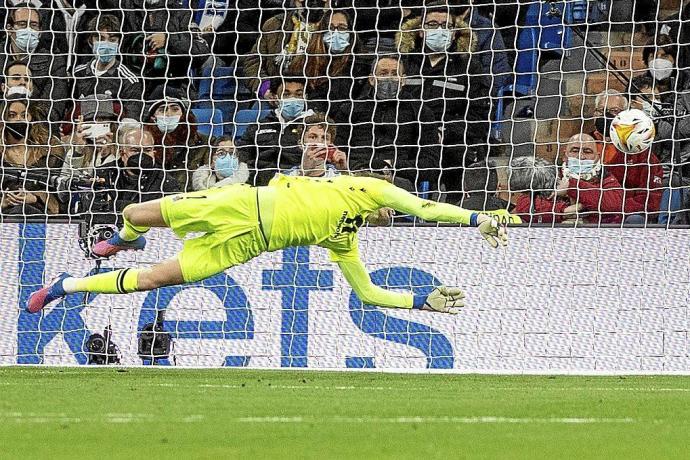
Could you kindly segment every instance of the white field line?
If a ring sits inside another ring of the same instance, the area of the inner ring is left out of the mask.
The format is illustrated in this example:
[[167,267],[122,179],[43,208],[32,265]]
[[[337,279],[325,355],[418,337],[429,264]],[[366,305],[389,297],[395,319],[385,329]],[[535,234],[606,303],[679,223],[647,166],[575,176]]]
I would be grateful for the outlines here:
[[[269,385],[270,381],[268,377],[263,384],[255,385],[253,381],[244,385],[238,384],[194,384],[164,383],[141,383],[137,386],[154,387],[178,388],[236,389],[260,387],[279,390],[315,390],[338,391],[390,391],[394,392],[409,391],[428,391],[429,387],[391,386],[366,386],[344,385],[340,386],[300,385]],[[575,387],[537,386],[522,386],[483,387],[484,390],[497,391],[584,391],[603,392],[607,391],[660,393],[667,392],[690,393],[690,388],[656,387]],[[33,384],[45,385],[41,382],[0,382],[0,386],[24,386]]]
[[[321,372],[336,373],[411,374],[436,375],[523,375],[548,376],[690,376],[690,369],[682,370],[664,370],[660,371],[646,370],[565,370],[495,369],[473,368],[451,369],[401,368],[299,368],[288,369],[276,367],[260,366],[253,366],[245,368],[227,368],[204,366],[153,366],[134,364],[136,365],[108,366],[112,369],[145,369],[151,372],[173,372],[186,369],[209,370],[237,373],[260,370],[308,373]],[[61,373],[83,375],[91,370],[95,372],[102,370],[103,366],[88,366],[73,364],[2,364],[0,369],[13,367],[20,368],[40,368],[50,371],[61,369]]]
[[[269,385],[270,381],[256,385],[252,383],[243,385],[233,384],[210,384],[182,385],[175,383],[167,383],[145,384],[145,386],[195,388],[224,389],[257,388],[257,386],[270,389],[308,390],[349,391],[390,391],[394,392],[407,391],[428,391],[428,387],[388,386],[353,386],[355,385],[341,386],[297,385]],[[492,391],[608,391],[639,392],[673,392],[690,393],[690,388],[665,388],[643,387],[555,387],[533,386],[511,387],[508,386],[504,387],[485,387],[484,389]]]
[[204,421],[204,416],[196,414],[172,418],[155,414],[137,413],[114,413],[94,414],[74,416],[62,413],[17,412],[0,412],[0,423],[25,423],[29,424],[44,423],[112,423],[116,424],[127,423],[150,423],[155,421],[159,421],[175,423],[192,423]]
[[[627,424],[636,423],[642,421],[632,418],[564,417],[524,417],[478,416],[467,417],[451,416],[425,416],[411,415],[391,417],[361,416],[298,416],[270,416],[229,418],[226,422],[232,423],[263,424],[340,423],[353,424],[366,424],[370,423],[387,424],[426,424],[430,423],[441,424],[570,424],[574,425],[591,424]],[[110,423],[115,424],[138,423],[150,423],[154,421],[162,421],[174,423],[194,423],[204,421],[204,416],[196,414],[171,419],[153,414],[139,413],[108,413],[100,415],[71,416],[65,413],[11,412],[0,413],[0,423],[40,424],[53,423]],[[652,423],[663,423],[655,419]]]
[[366,416],[354,417],[333,416],[329,417],[287,416],[267,416],[263,417],[243,417],[235,419],[239,423],[248,423],[288,424],[311,423],[373,423],[396,424],[425,424],[429,423],[470,424],[626,424],[638,422],[631,418],[558,417],[543,418],[521,417],[482,416],[470,417],[444,416],[409,416],[387,417],[370,417]]

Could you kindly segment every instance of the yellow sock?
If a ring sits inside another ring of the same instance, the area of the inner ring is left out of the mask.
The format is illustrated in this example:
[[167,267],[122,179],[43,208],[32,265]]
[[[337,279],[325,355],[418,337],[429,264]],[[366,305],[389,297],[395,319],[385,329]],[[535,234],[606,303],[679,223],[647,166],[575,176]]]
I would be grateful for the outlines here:
[[82,278],[68,278],[63,281],[63,288],[67,293],[80,292],[86,292],[110,294],[122,294],[137,291],[138,287],[138,276],[141,270],[139,269],[121,269]]
[[126,218],[123,218],[124,222],[123,226],[119,233],[120,238],[125,241],[132,241],[144,234],[151,228],[149,227],[139,227],[135,226],[129,222]]

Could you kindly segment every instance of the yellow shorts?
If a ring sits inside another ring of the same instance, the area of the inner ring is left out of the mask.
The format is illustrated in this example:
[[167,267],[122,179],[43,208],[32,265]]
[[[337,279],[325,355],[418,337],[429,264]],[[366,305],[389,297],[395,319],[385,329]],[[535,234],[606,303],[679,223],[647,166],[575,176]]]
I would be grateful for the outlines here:
[[243,184],[237,184],[224,187],[166,197],[161,200],[162,215],[167,224],[181,239],[189,233],[198,232],[205,234],[185,241],[183,249],[178,256],[185,282],[199,281],[221,272],[229,267],[243,263],[266,251],[267,246],[259,221],[256,189]]

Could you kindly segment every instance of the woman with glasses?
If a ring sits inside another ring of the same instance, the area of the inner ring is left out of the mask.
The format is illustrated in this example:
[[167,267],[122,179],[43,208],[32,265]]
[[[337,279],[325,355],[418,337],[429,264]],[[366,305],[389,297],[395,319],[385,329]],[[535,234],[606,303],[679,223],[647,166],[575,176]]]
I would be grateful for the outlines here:
[[194,171],[192,179],[193,191],[205,190],[214,187],[219,187],[231,184],[243,183],[247,182],[249,175],[248,167],[246,163],[239,161],[236,151],[233,138],[230,136],[223,136],[213,140],[210,161],[209,163],[201,166]]

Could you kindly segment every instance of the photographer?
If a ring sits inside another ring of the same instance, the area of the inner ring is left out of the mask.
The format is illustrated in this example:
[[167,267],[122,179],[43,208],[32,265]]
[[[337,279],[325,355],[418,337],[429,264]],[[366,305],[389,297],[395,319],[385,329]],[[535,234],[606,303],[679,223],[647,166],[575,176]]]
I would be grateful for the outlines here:
[[63,142],[66,146],[67,152],[63,169],[63,175],[68,176],[75,174],[82,174],[95,177],[95,168],[113,161],[117,158],[117,147],[115,143],[115,137],[118,127],[118,115],[115,110],[112,100],[106,95],[99,95],[83,97],[79,101],[80,114],[72,127],[71,133],[63,137]]
[[[677,172],[680,165],[687,163],[690,159],[690,112],[690,87],[682,90],[674,95],[674,100],[666,103],[662,102],[656,83],[650,76],[640,76],[631,80],[630,89],[631,106],[642,109],[653,119],[656,129],[656,135],[653,149],[663,166],[665,179],[668,179],[671,171],[671,163],[675,163],[675,171]],[[673,146],[673,141],[680,141],[677,146],[678,150],[676,159],[672,158]],[[687,177],[690,173],[690,168],[684,167],[683,173]]]
[[0,183],[0,214],[23,215],[36,215],[57,214],[59,210],[59,203],[54,193],[49,192],[47,185],[30,181],[21,177],[20,174],[30,172],[48,177],[52,169],[56,170],[63,165],[64,151],[57,138],[50,135],[50,128],[44,112],[40,109],[40,105],[17,95],[6,98],[0,105],[0,115],[3,129],[0,133],[0,149],[2,156]]

